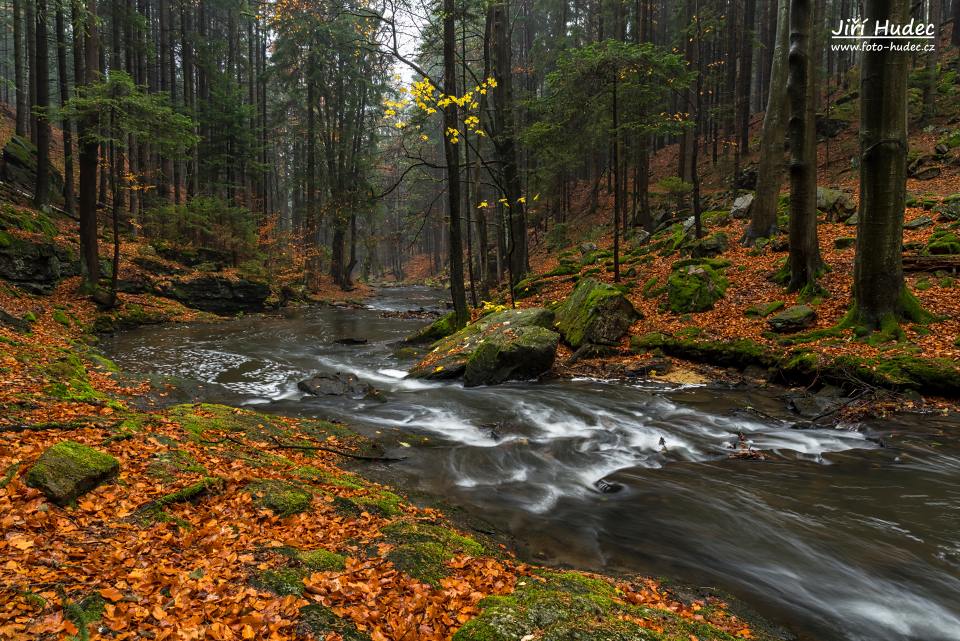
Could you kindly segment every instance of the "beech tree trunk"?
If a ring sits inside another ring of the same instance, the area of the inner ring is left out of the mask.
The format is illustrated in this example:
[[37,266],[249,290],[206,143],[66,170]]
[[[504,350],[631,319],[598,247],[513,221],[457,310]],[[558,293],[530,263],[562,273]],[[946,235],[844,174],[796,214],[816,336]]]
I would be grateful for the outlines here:
[[[860,165],[860,203],[857,232],[857,248],[854,270],[854,320],[870,329],[890,328],[886,323],[905,317],[920,321],[921,313],[917,302],[908,292],[904,283],[901,246],[906,190],[908,53],[893,51],[867,51],[862,54],[861,82]],[[864,16],[873,25],[874,19],[902,24],[909,19],[909,0],[864,0]],[[897,42],[889,40],[872,40],[885,45]]]
[[811,46],[813,31],[813,9],[811,0],[791,0],[788,96],[791,110],[789,121],[791,200],[789,231],[790,254],[789,259],[790,274],[789,291],[796,291],[815,286],[817,275],[823,265],[818,244],[816,198],[817,166],[814,104],[815,98],[815,52]]
[[747,245],[757,238],[771,237],[777,230],[777,207],[784,166],[784,135],[785,131],[787,56],[789,44],[789,0],[778,0],[777,10],[776,37],[770,76],[770,88],[763,126],[755,196],[751,209],[751,222],[744,237]]

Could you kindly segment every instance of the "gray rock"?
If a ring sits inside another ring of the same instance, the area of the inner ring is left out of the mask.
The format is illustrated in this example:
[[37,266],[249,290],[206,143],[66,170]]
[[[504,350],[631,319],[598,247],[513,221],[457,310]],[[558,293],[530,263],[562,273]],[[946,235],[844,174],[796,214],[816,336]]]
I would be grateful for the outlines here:
[[922,215],[911,220],[903,225],[904,229],[908,229],[912,230],[925,228],[931,226],[934,222],[930,216]]
[[596,243],[590,242],[582,242],[578,248],[580,252],[584,256],[593,252],[597,251],[598,247],[597,247]]
[[51,242],[36,242],[9,236],[9,241],[5,244],[0,244],[0,277],[34,294],[46,294],[51,292],[62,277],[61,264],[56,246]]
[[175,299],[187,306],[204,311],[222,315],[230,315],[242,312],[252,312],[263,311],[266,307],[266,301],[270,294],[270,287],[265,283],[242,278],[234,279],[214,274],[208,274],[193,278],[172,279],[161,293]]
[[749,217],[755,195],[752,193],[739,196],[735,199],[730,212],[731,217],[737,219],[743,219]]
[[816,312],[810,307],[806,305],[795,305],[767,319],[767,323],[774,332],[781,333],[791,333],[800,331],[808,328],[814,325],[816,321]]
[[856,204],[852,195],[844,191],[817,186],[817,209],[827,214],[830,220],[842,221],[847,219],[856,212]]
[[717,232],[693,242],[690,247],[691,255],[696,258],[716,257],[726,251],[729,246],[729,240],[727,234],[723,232]]
[[362,381],[354,375],[337,372],[336,374],[317,374],[310,378],[298,383],[298,389],[315,396],[345,396],[356,400],[365,399],[378,399],[382,397],[381,392],[369,384]]

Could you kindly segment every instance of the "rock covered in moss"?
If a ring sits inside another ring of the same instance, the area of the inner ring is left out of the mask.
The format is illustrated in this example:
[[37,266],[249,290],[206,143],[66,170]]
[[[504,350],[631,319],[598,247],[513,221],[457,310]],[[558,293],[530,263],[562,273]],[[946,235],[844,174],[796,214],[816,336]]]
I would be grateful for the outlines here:
[[816,322],[816,312],[810,307],[806,305],[795,305],[767,319],[767,323],[774,332],[781,333],[791,333],[801,331],[813,326]]
[[526,380],[536,378],[551,369],[555,357],[559,341],[559,335],[553,331],[534,326],[535,327],[520,327],[497,332],[482,340],[468,359],[464,373],[464,382],[465,386],[495,385],[511,380]]
[[455,312],[451,312],[442,316],[413,334],[405,338],[402,342],[406,344],[421,344],[435,342],[452,334],[456,331]]
[[26,484],[40,490],[53,502],[59,505],[67,504],[93,489],[105,481],[116,476],[119,470],[119,462],[114,457],[84,445],[71,441],[62,441],[44,451],[26,475]]
[[[526,331],[533,327],[551,331],[554,324],[554,312],[541,308],[526,308],[505,310],[491,314],[467,326],[454,334],[435,343],[432,350],[410,372],[411,377],[438,380],[450,380],[464,376],[471,358],[483,343],[491,342],[474,365],[473,384],[481,384],[479,372],[483,370],[502,373],[518,354],[526,354],[531,357],[535,351],[540,356],[535,362],[536,366],[516,368],[509,372],[510,380],[520,377],[535,377],[547,370],[536,371],[542,364],[546,336],[540,333]],[[555,353],[556,342],[550,358],[549,368]]]
[[572,293],[557,311],[557,327],[566,342],[577,349],[585,344],[604,345],[616,345],[640,316],[631,303],[619,288],[590,278],[580,281]]
[[928,255],[955,255],[960,254],[960,237],[952,231],[943,230],[935,232],[931,236],[923,252]]
[[724,295],[728,284],[727,279],[717,270],[705,263],[700,263],[683,266],[673,271],[669,277],[667,289],[668,293],[668,303],[670,310],[676,313],[686,313],[706,311],[713,308],[714,304]]
[[726,233],[722,232],[717,232],[710,235],[692,242],[690,246],[691,255],[696,258],[716,257],[726,251],[729,246],[729,239]]

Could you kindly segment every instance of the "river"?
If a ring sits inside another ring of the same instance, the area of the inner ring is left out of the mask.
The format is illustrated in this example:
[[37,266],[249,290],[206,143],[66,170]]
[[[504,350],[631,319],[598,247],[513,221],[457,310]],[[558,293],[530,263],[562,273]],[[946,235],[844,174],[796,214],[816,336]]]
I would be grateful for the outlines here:
[[[395,356],[391,344],[428,321],[384,316],[384,312],[439,306],[443,292],[412,287],[384,289],[363,309],[315,307],[275,316],[252,316],[218,322],[144,327],[105,340],[102,347],[126,371],[174,378],[197,400],[256,406],[264,411],[339,419],[374,437],[398,430],[415,435],[394,446],[408,457],[390,469],[403,486],[438,497],[508,531],[531,560],[589,569],[668,576],[693,586],[715,587],[735,595],[802,639],[886,641],[960,641],[960,422],[954,417],[907,415],[839,428],[797,430],[780,391],[732,386],[690,386],[575,380],[466,389],[457,383],[426,383],[403,378],[411,363]],[[304,397],[295,384],[313,372],[352,372],[384,392],[386,401]],[[728,458],[739,432],[768,457],[764,462]],[[601,494],[593,487],[599,478],[624,486],[620,492]],[[339,345],[341,338],[367,338],[365,345]]]

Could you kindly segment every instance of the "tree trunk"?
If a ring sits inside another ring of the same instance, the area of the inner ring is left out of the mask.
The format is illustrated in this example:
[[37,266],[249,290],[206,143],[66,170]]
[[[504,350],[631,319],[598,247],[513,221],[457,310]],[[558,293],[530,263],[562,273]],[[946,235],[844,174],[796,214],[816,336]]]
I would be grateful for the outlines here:
[[[13,35],[15,78],[16,120],[15,131],[18,136],[26,137],[29,132],[29,94],[26,84],[23,54],[23,20],[21,8],[21,0],[13,0]],[[25,0],[29,3],[33,0]]]
[[[450,129],[457,130],[459,122],[458,109],[456,102],[452,102],[443,109],[444,139],[444,146],[447,180],[449,224],[449,259],[450,287],[455,316],[455,327],[464,327],[469,320],[464,281],[463,252],[461,239],[459,154],[450,134]],[[444,93],[452,96],[457,95],[456,65],[455,0],[443,0],[443,45]]]
[[[55,13],[55,21],[60,102],[61,108],[69,99],[69,88],[66,53],[67,49],[65,34],[65,19],[63,10],[59,0],[53,0],[57,3]],[[64,159],[64,195],[65,210],[72,213],[74,209],[74,186],[73,155],[72,124],[68,118],[62,118],[61,122]]]
[[[917,302],[909,293],[904,283],[901,246],[906,190],[908,53],[891,51],[865,51],[862,55],[861,84],[861,124],[860,203],[853,290],[854,298],[853,321],[868,328],[889,330],[901,317],[920,321],[922,313]],[[872,24],[877,20],[901,24],[909,20],[909,0],[864,0],[865,18]],[[896,44],[893,40],[873,40],[883,45]]]
[[36,134],[37,156],[37,165],[34,204],[38,209],[48,204],[49,200],[50,166],[49,156],[51,131],[49,120],[49,58],[47,28],[47,0],[36,0],[36,27],[35,31],[36,49],[36,73],[37,99],[34,111],[34,127]]
[[942,6],[943,0],[929,0],[929,20],[934,26],[935,39],[930,42],[934,47],[933,51],[928,54],[926,61],[925,79],[923,91],[923,112],[921,124],[928,124],[936,115],[936,99],[938,75],[938,68],[940,56],[940,29],[942,21]]
[[791,111],[789,122],[791,197],[790,222],[789,226],[790,246],[789,264],[790,268],[789,291],[796,291],[815,286],[817,276],[822,267],[817,235],[816,184],[817,175],[816,143],[813,106],[816,87],[814,73],[816,56],[811,47],[813,27],[813,11],[811,0],[791,0],[788,93]]
[[775,233],[777,225],[777,207],[784,166],[784,134],[786,103],[787,54],[789,45],[789,0],[779,0],[777,7],[776,41],[770,75],[770,90],[764,119],[755,197],[751,209],[751,223],[744,238],[746,245],[758,238],[770,237]]
[[[97,172],[99,145],[96,141],[97,117],[89,117],[78,123],[79,145],[79,225],[81,268],[86,288],[95,291],[99,278],[99,271],[97,215]],[[77,83],[92,84],[99,80],[99,44],[97,35],[97,0],[88,0],[85,19],[84,50],[84,78],[77,78]],[[80,51],[74,50],[74,56],[80,55]]]
[[960,47],[960,0],[953,0],[953,12],[951,44],[957,47]]
[[36,73],[37,69],[36,50],[37,46],[36,37],[36,0],[27,0],[24,14],[24,19],[26,38],[25,46],[26,50],[27,66],[28,104],[27,114],[28,132],[32,143],[36,144],[36,137],[35,118],[32,112],[37,103],[37,82]]
[[756,0],[744,0],[744,20],[741,33],[740,58],[737,97],[738,137],[737,152],[740,158],[746,157],[749,150],[749,143],[751,104],[750,98],[751,93],[753,58],[753,49]]

